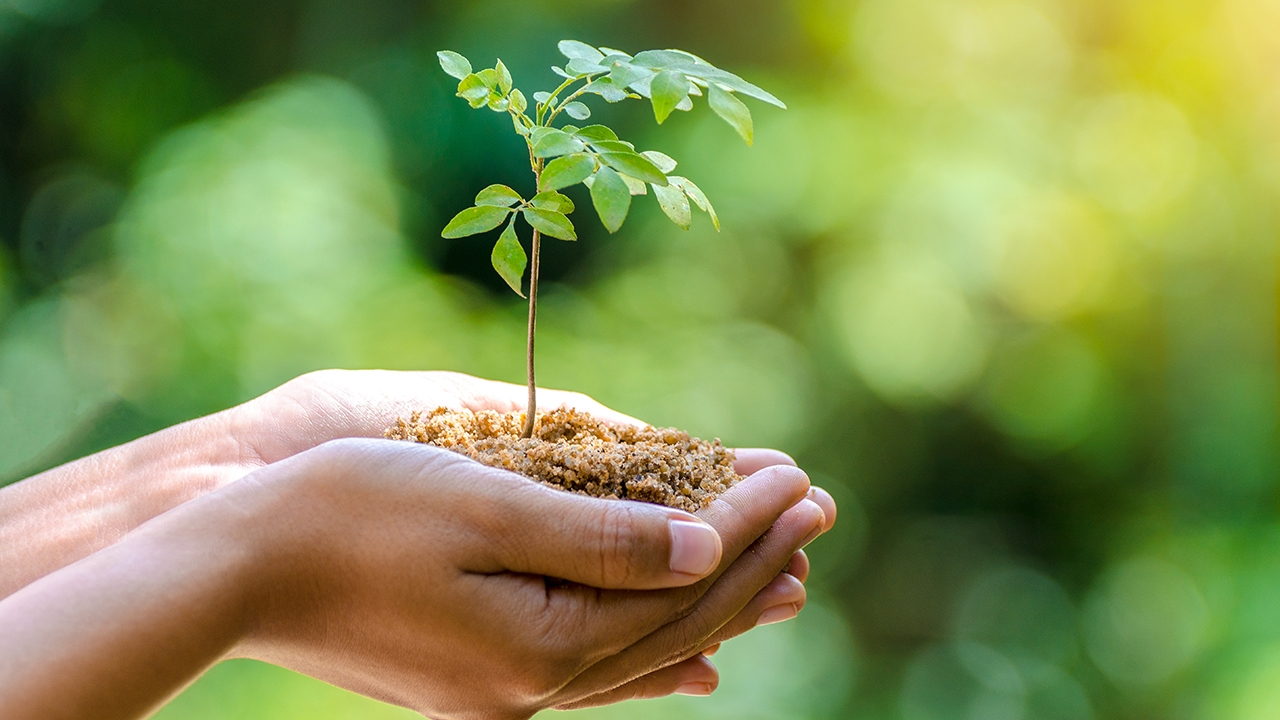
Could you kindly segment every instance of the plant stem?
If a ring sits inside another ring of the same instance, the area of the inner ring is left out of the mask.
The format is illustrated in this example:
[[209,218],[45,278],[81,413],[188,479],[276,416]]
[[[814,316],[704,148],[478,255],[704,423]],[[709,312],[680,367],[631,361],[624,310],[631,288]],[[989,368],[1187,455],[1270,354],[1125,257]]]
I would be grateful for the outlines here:
[[[527,334],[527,385],[528,391],[525,423],[520,437],[527,439],[532,437],[536,422],[536,409],[535,346],[537,298],[540,262],[540,246],[541,232],[535,228],[531,245],[529,303]],[[539,188],[542,169],[542,162],[533,158],[531,149],[531,163],[535,176],[535,188]]]
[[534,430],[536,419],[535,343],[537,299],[540,257],[540,232],[534,228],[531,252],[528,325],[527,340],[527,375],[528,391],[526,417],[522,434],[522,438],[531,438]]

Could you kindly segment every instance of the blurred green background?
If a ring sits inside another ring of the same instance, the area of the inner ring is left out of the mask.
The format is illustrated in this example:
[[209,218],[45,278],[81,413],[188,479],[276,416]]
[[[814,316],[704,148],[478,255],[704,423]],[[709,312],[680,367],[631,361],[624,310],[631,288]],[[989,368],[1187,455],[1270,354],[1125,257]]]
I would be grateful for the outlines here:
[[[597,112],[627,137],[676,157],[718,206],[724,233],[699,217],[690,233],[673,228],[647,197],[620,234],[609,236],[588,211],[577,213],[581,242],[547,244],[539,362],[543,384],[579,390],[638,417],[738,444],[787,449],[841,502],[840,527],[814,545],[810,602],[800,619],[733,641],[716,658],[725,678],[714,698],[653,701],[576,714],[580,718],[850,718],[918,720],[1260,719],[1280,717],[1280,520],[1277,516],[1277,230],[1280,176],[1280,0],[501,0],[451,3],[399,0],[0,0],[0,477],[10,480],[254,396],[304,371],[326,367],[449,369],[522,382],[524,308],[487,265],[491,239],[439,240],[441,225],[491,181],[529,190],[527,160],[505,117],[469,110],[436,65],[434,51],[450,47],[485,65],[501,54],[527,94],[554,85],[555,41],[569,37],[628,50],[679,46],[768,88],[790,104],[786,112],[755,104],[757,146],[750,150],[702,105],[657,129],[647,107],[631,103]],[[261,664],[220,665],[161,713],[163,720],[401,718],[412,715]]]

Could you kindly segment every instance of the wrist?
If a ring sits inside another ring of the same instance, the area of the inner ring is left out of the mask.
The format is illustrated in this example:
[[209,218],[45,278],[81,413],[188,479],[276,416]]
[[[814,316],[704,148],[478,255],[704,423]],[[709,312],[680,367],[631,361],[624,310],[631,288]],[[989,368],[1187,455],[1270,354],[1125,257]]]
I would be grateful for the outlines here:
[[0,490],[0,598],[47,574],[121,540],[124,536],[147,521],[175,507],[228,484],[253,469],[256,458],[245,452],[232,431],[232,417],[222,413],[185,423],[53,469]]

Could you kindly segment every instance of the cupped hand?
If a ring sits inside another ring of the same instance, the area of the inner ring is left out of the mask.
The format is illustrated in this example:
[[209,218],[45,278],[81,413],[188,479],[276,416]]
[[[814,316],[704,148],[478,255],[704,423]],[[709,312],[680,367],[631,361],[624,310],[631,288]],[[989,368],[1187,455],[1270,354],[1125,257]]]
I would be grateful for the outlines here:
[[[443,371],[323,370],[302,375],[267,393],[227,412],[225,429],[237,438],[245,458],[270,464],[334,439],[357,437],[378,438],[399,418],[408,418],[412,413],[444,407],[453,410],[512,412],[526,409],[526,387]],[[566,407],[588,412],[606,422],[621,424],[642,424],[637,420],[609,408],[580,393],[540,389],[538,395],[540,411]]]
[[783,572],[801,547],[825,530],[829,513],[811,499],[806,475],[788,464],[762,468],[696,516],[658,506],[564,494],[434,447],[378,440],[340,440],[276,463],[209,497],[251,515],[275,518],[269,525],[251,524],[254,546],[270,549],[255,629],[237,648],[237,653],[285,666],[361,693],[438,717],[525,718],[546,707],[584,705],[714,687],[714,672],[701,651],[779,607],[794,608],[804,600],[800,580]]

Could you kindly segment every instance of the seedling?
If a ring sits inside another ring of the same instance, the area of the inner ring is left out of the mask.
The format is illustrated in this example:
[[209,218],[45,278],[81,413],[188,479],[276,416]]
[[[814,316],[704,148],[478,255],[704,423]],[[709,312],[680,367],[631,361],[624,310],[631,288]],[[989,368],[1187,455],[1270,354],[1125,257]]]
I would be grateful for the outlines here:
[[[652,49],[635,55],[566,39],[557,46],[568,62],[552,70],[564,80],[553,91],[533,93],[533,106],[522,91],[514,87],[511,72],[499,59],[494,67],[475,71],[468,59],[451,50],[437,53],[444,72],[459,80],[457,94],[472,106],[510,115],[515,132],[525,138],[537,193],[527,200],[507,185],[491,184],[476,196],[475,205],[457,214],[441,232],[444,238],[458,238],[491,231],[506,223],[491,253],[493,268],[520,297],[525,269],[529,269],[527,348],[528,401],[522,437],[531,438],[535,426],[536,391],[534,354],[541,236],[576,241],[576,231],[568,216],[576,207],[560,190],[581,183],[588,186],[595,211],[611,234],[623,226],[634,196],[647,194],[649,187],[668,218],[683,230],[691,227],[691,203],[707,213],[718,232],[720,225],[715,210],[702,190],[689,179],[672,174],[678,163],[660,151],[639,151],[605,125],[553,125],[562,114],[576,121],[588,121],[592,110],[579,99],[593,94],[612,104],[629,99],[649,99],[659,125],[675,111],[691,111],[694,97],[705,97],[711,109],[737,131],[749,146],[753,143],[753,121],[749,110],[735,95],[741,94],[785,109],[785,105],[770,93],[685,51]],[[522,216],[532,229],[531,251],[527,256],[516,231],[516,216]]]

